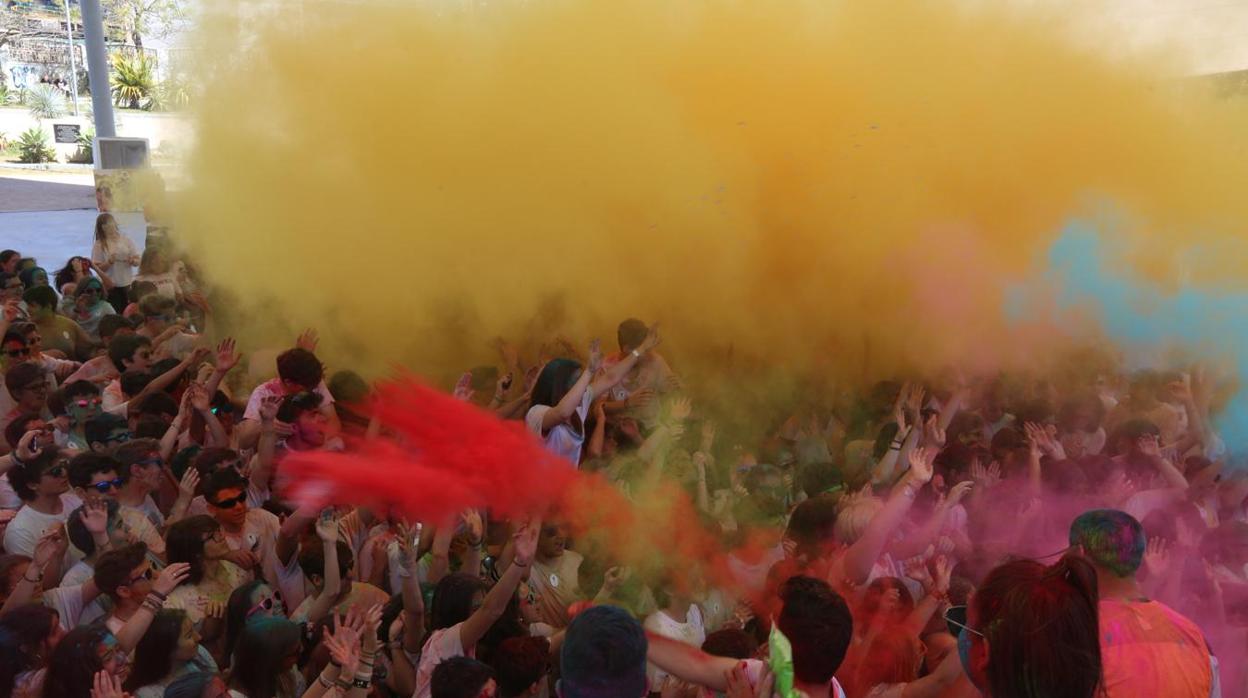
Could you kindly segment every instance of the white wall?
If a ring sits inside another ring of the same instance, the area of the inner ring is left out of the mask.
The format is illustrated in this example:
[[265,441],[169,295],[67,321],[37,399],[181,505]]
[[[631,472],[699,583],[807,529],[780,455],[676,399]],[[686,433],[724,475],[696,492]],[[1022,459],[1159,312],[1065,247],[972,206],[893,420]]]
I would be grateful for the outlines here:
[[[184,153],[192,143],[192,133],[189,117],[177,114],[118,111],[114,111],[118,136],[147,138],[152,152],[157,151],[166,141]],[[25,107],[2,107],[0,111],[0,133],[4,133],[9,139],[15,139],[24,131],[39,124]],[[75,123],[81,125],[84,131],[93,128],[90,120],[85,117],[66,116],[61,118],[43,121],[42,127],[51,142],[53,133],[52,125],[56,123]],[[73,144],[55,144],[61,162],[65,162],[65,157],[77,149]],[[85,108],[90,102],[89,97],[84,97],[79,104]]]

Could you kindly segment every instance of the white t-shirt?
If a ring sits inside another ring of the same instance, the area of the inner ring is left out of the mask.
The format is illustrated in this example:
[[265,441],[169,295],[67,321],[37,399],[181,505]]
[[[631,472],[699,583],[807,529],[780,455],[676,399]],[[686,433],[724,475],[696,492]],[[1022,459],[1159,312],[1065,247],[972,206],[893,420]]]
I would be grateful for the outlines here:
[[138,256],[138,252],[133,242],[124,235],[120,235],[115,239],[110,241],[107,248],[98,241],[94,242],[91,259],[98,269],[103,263],[111,263],[108,270],[104,272],[116,287],[128,287],[134,280],[134,267],[130,264],[129,259]]
[[430,685],[433,671],[442,662],[449,658],[463,656],[475,657],[475,646],[471,652],[465,652],[460,639],[460,633],[463,624],[459,623],[449,628],[437,630],[430,634],[422,650],[417,671],[417,686],[412,698],[431,698]]
[[39,538],[48,528],[58,524],[64,524],[72,512],[82,504],[78,497],[69,493],[61,494],[62,510],[59,514],[45,514],[35,511],[27,505],[23,505],[7,527],[4,534],[4,549],[6,553],[33,556],[35,546]]
[[575,467],[579,467],[583,447],[585,439],[584,426],[592,400],[592,390],[587,386],[580,404],[576,409],[576,413],[580,418],[581,428],[579,432],[566,422],[558,424],[543,434],[542,423],[545,414],[553,408],[545,405],[536,405],[530,408],[525,417],[526,425],[530,432],[542,438],[547,450],[567,460]]
[[[767,667],[766,663],[760,660],[752,659],[744,660],[746,668],[747,677],[750,683],[751,687],[756,687],[758,683]],[[846,694],[837,680],[833,678],[831,684],[831,688],[830,695],[834,698],[846,698]]]
[[[102,594],[85,606],[79,616],[79,625],[88,625],[108,615],[110,611],[111,603],[105,603],[109,601],[107,596]],[[84,561],[78,561],[62,578],[61,587],[73,587],[82,585],[93,578],[94,571],[92,566]]]
[[119,379],[115,379],[108,383],[101,392],[101,396],[102,402],[101,406],[104,411],[123,417],[128,417],[128,399],[124,394],[121,388]]
[[149,493],[138,506],[132,507],[125,505],[121,505],[121,509],[135,511],[145,516],[151,524],[158,529],[162,529],[165,524],[165,518]]
[[58,611],[60,626],[66,631],[72,630],[80,624],[81,615],[84,609],[83,596],[83,587],[79,586],[62,586],[43,592],[43,605]]
[[[661,636],[700,648],[706,639],[706,632],[701,610],[696,603],[689,607],[685,622],[681,623],[660,609],[646,618],[643,624],[645,629]],[[652,664],[647,663],[647,675],[651,686],[660,686],[669,675]]]
[[[279,378],[274,378],[256,387],[251,393],[244,414],[244,419],[260,420],[259,409],[264,399],[270,397],[284,397],[286,393]],[[323,380],[316,388],[316,392],[322,397],[322,408],[333,404],[334,400]]]
[[0,509],[13,510],[19,510],[24,504],[23,500],[17,495],[10,482],[7,473],[0,476]]

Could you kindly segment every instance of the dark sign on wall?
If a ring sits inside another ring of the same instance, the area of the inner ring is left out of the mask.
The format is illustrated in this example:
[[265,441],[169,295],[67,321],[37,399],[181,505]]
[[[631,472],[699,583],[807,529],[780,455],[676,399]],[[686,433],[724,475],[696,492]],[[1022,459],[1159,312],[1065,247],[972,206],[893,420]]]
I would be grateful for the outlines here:
[[77,143],[82,128],[76,124],[53,124],[55,143],[68,144],[72,144]]

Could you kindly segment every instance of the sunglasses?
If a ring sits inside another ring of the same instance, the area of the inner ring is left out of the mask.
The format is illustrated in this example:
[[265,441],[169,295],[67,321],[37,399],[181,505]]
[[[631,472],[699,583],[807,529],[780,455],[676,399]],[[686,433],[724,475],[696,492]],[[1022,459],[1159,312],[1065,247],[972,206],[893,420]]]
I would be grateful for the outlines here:
[[91,487],[101,494],[105,494],[112,490],[119,490],[123,486],[124,482],[121,478],[117,478],[110,481],[104,481],[92,484]]
[[148,567],[144,572],[129,580],[129,584],[133,584],[143,580],[151,581],[155,578],[155,574],[152,568]]
[[92,399],[82,399],[77,401],[76,405],[81,408],[86,408],[92,406],[98,406],[102,404],[102,399],[98,398]]
[[230,509],[243,504],[246,502],[247,496],[245,492],[235,497],[212,503],[214,507],[222,509]]
[[31,350],[28,346],[24,348],[5,350],[5,354],[11,358],[26,357],[31,356]]
[[970,627],[967,623],[967,605],[949,607],[945,612],[943,616],[950,634],[956,637],[960,634],[961,630],[965,630],[986,639],[986,637],[983,633]]
[[276,604],[282,601],[282,597],[280,591],[275,590],[272,596],[267,597],[255,605],[246,613],[245,618],[249,618],[253,615],[261,611],[270,611],[274,608]]
[[111,443],[115,442],[120,443],[128,442],[132,438],[130,432],[123,432],[116,434],[111,434],[105,439],[103,443]]

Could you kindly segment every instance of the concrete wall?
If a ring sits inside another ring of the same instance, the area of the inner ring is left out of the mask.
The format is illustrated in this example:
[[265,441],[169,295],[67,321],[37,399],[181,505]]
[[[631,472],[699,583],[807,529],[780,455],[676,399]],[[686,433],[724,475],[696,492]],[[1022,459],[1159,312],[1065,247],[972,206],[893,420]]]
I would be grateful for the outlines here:
[[[191,146],[192,131],[189,118],[185,115],[179,114],[137,112],[116,110],[115,115],[118,136],[147,138],[152,152],[158,151],[167,141],[170,148],[176,148],[183,153]],[[39,124],[25,107],[1,107],[0,112],[0,131],[10,139],[15,139],[24,131]],[[79,124],[84,131],[94,128],[87,117],[66,116],[61,118],[43,121],[42,127],[51,142],[53,135],[52,124],[65,123]],[[55,144],[59,161],[64,162],[66,157],[77,149],[73,144]],[[89,96],[80,99],[80,105],[85,109],[90,103]]]

